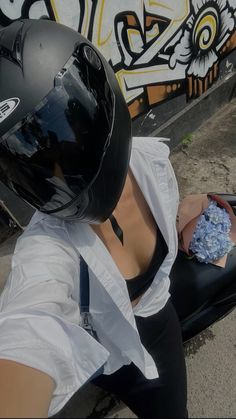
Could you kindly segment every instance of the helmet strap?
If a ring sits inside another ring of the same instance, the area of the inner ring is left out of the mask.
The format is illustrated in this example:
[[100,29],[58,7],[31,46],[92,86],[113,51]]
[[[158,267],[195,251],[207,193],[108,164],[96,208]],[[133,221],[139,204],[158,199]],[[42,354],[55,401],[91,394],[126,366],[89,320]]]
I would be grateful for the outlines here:
[[116,218],[112,215],[109,218],[109,219],[111,223],[112,228],[115,234],[122,244],[123,246],[123,232],[118,223],[117,222]]

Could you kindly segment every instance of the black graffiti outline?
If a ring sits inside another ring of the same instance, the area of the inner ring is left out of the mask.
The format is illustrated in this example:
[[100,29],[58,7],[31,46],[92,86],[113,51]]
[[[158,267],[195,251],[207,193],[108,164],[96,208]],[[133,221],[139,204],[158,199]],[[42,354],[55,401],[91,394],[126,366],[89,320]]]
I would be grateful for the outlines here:
[[[0,25],[4,27],[7,26],[16,20],[23,19],[28,19],[29,17],[30,8],[31,8],[33,4],[37,3],[40,0],[24,0],[24,1],[21,7],[21,16],[16,19],[11,19],[4,13],[3,12],[1,8],[0,9]],[[43,0],[47,9],[47,10],[49,17],[46,18],[48,18],[56,21],[53,9],[50,0]],[[14,3],[14,0],[8,0],[12,3]],[[45,19],[45,16],[41,16],[44,17]]]

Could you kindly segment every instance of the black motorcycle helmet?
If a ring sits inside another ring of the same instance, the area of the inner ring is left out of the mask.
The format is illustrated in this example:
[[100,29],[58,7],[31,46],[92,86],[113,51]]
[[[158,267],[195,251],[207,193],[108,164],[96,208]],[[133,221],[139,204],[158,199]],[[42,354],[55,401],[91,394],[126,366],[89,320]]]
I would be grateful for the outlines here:
[[17,21],[0,31],[0,179],[10,188],[33,207],[43,212],[67,219],[74,219],[90,223],[100,223],[109,218],[121,195],[128,169],[131,145],[131,123],[128,109],[113,71],[99,51],[86,39],[75,31],[63,25],[47,20],[29,20]]

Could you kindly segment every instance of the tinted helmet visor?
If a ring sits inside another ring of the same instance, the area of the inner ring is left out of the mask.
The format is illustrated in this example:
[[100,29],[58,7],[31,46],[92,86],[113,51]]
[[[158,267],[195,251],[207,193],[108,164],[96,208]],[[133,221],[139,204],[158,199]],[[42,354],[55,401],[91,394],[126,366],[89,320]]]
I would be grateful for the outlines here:
[[93,48],[85,44],[79,47],[55,79],[55,86],[34,110],[3,136],[0,145],[0,175],[3,182],[34,207],[44,212],[55,213],[67,207],[77,200],[79,196],[89,188],[99,173],[106,150],[109,145],[114,121],[115,96],[109,83],[103,63]]

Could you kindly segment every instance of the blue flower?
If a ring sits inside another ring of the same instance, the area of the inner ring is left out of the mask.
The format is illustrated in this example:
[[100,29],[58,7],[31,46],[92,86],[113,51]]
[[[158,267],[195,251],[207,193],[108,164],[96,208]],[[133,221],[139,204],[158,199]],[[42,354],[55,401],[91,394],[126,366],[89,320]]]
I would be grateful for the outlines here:
[[224,208],[220,208],[215,201],[211,200],[208,207],[200,217],[196,226],[189,248],[195,255],[200,262],[209,263],[218,260],[230,251],[234,245],[229,236],[231,225],[229,214]]

